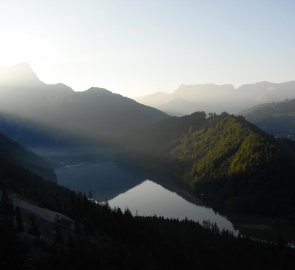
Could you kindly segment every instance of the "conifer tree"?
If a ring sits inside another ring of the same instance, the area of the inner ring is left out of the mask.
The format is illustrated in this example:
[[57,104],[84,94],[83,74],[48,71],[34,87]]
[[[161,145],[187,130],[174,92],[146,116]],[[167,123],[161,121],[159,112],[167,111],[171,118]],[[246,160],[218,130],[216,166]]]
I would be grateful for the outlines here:
[[35,217],[34,215],[31,215],[31,222],[30,229],[29,227],[28,233],[34,236],[39,237],[40,235],[39,227],[38,226],[36,222]]
[[17,229],[18,232],[23,232],[24,230],[24,226],[22,214],[19,206],[17,206],[15,210],[16,221]]

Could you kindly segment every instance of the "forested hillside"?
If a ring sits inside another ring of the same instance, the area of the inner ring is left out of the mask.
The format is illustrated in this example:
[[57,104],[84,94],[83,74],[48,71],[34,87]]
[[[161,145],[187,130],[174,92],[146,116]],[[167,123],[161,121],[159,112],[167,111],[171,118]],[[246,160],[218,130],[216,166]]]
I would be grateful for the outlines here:
[[[0,168],[1,176],[8,179],[10,178],[9,172],[7,176],[6,174],[8,168],[12,167],[16,167],[21,169],[26,169],[31,171],[35,174],[47,180],[51,181],[56,182],[56,176],[51,167],[46,161],[32,152],[28,150],[13,140],[5,136],[0,133],[0,160],[1,164]],[[16,170],[15,172],[12,168],[11,173],[12,173],[19,177]]]
[[[1,163],[1,170],[5,169],[9,174],[9,181],[5,178],[0,177],[1,194],[0,207],[0,266],[4,269],[74,269],[96,268],[103,269],[213,269],[277,269],[281,267],[285,269],[293,269],[295,265],[295,251],[287,247],[284,239],[280,238],[272,244],[256,242],[242,236],[235,237],[231,233],[219,231],[216,225],[204,222],[203,226],[188,220],[181,221],[164,219],[160,217],[133,217],[128,209],[123,212],[119,209],[112,210],[107,203],[98,204],[84,194],[72,192],[51,182],[45,181],[28,171],[15,166]],[[44,221],[43,212],[49,209],[58,212],[54,222]],[[16,200],[32,206],[29,208],[13,205]],[[41,210],[40,214],[34,215],[29,210],[35,206]]]
[[196,194],[203,197],[216,205],[241,212],[247,212],[274,215],[287,215],[294,214],[294,205],[295,184],[293,178],[294,153],[286,146],[248,122],[242,117],[238,117],[223,113],[221,115],[211,114],[207,117],[205,113],[200,112],[180,118],[173,117],[163,121],[153,129],[149,135],[145,134],[144,140],[147,147],[142,149],[148,153],[159,157],[168,169],[173,178],[180,179],[191,187]]

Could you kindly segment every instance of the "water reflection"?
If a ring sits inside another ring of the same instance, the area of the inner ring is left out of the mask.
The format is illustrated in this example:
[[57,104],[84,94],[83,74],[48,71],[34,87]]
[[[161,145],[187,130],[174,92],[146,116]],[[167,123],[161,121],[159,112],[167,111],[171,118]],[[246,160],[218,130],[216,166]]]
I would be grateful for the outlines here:
[[125,167],[113,162],[97,162],[95,163],[81,163],[69,166],[65,166],[56,170],[59,184],[74,190],[84,192],[92,192],[96,199],[101,200],[109,199],[109,203],[111,207],[119,207],[123,210],[128,207],[134,215],[152,216],[155,215],[169,218],[188,219],[202,223],[205,219],[217,224],[220,229],[224,229],[236,232],[233,227],[232,223],[222,216],[216,213],[210,208],[194,204],[184,199],[174,192],[167,189],[179,190],[169,183],[165,182],[165,188],[158,184],[150,180],[142,181],[148,177],[131,168]]
[[109,201],[110,207],[119,207],[123,210],[128,207],[134,215],[151,216],[155,215],[170,218],[174,218],[183,219],[187,218],[201,223],[205,220],[210,220],[210,222],[216,223],[220,229],[231,230],[229,231],[235,232],[232,223],[222,216],[214,212],[211,208],[196,205],[187,201],[178,195],[147,179],[146,181]]

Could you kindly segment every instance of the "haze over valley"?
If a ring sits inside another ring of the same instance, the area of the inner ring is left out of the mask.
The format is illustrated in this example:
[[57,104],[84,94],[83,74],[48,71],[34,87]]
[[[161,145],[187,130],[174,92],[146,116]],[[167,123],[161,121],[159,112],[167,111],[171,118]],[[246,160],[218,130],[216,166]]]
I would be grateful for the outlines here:
[[291,81],[282,83],[273,83],[264,81],[251,84],[244,84],[237,88],[229,84],[223,85],[207,84],[185,85],[181,85],[178,89],[171,93],[159,92],[152,94],[135,98],[137,101],[149,106],[157,108],[167,113],[174,115],[183,115],[190,114],[196,111],[214,112],[219,113],[226,111],[230,113],[239,114],[250,107],[265,103],[279,102],[288,99],[295,98],[295,94],[294,89],[295,85],[295,81]]

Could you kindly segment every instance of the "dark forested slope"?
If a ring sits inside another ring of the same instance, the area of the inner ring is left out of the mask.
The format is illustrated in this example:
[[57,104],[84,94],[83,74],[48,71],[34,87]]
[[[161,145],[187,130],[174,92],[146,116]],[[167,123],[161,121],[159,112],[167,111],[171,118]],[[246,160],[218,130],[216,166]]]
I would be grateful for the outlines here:
[[[98,204],[84,194],[72,192],[51,182],[45,181],[26,170],[14,164],[2,163],[0,168],[4,168],[9,179],[0,175],[0,184],[2,188],[0,204],[0,264],[2,269],[83,269],[87,268],[112,269],[247,269],[294,269],[295,261],[295,251],[286,246],[286,242],[281,238],[274,244],[255,242],[242,236],[234,237],[231,233],[219,231],[216,225],[205,222],[203,226],[187,220],[182,221],[153,217],[146,217],[132,216],[129,210],[111,209],[106,203]],[[12,198],[19,198],[27,204],[34,205],[40,209],[50,209],[59,213],[52,224],[43,220],[42,213],[33,215],[25,207],[15,207]]]
[[[51,181],[56,182],[56,176],[49,164],[44,160],[32,152],[26,149],[14,141],[5,136],[0,133],[0,167],[1,177],[9,178],[8,168],[19,168],[27,169],[31,171],[35,174],[46,179]],[[10,173],[18,173],[13,171],[12,169]]]

